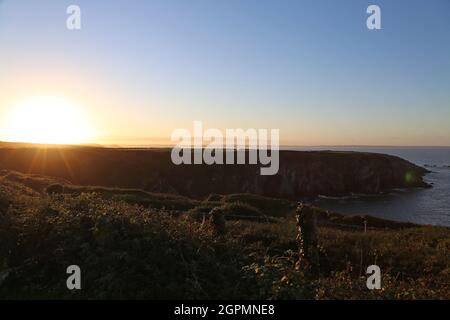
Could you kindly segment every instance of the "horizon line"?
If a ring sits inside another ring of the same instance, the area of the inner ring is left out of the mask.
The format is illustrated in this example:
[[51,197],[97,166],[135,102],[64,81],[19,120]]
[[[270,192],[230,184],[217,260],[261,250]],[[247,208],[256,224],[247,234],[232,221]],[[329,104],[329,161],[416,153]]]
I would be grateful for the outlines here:
[[[171,148],[176,144],[123,144],[113,143],[109,144],[101,143],[84,143],[62,144],[45,143],[23,142],[6,141],[0,140],[0,147],[2,144],[19,145],[44,146],[53,147],[61,146],[62,147],[93,147],[116,148],[135,148],[139,149],[154,148]],[[280,146],[280,151],[283,148],[450,148],[450,145],[387,145],[379,144],[381,145],[359,144],[336,144],[304,145],[282,144]]]

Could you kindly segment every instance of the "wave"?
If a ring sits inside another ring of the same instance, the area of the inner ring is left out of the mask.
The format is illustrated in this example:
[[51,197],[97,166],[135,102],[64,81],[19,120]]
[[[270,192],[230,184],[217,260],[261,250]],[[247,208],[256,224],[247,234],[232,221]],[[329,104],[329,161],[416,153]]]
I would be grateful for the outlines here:
[[446,169],[450,169],[450,165],[446,164],[444,165],[440,164],[442,165],[432,164],[424,164],[423,166],[426,168],[437,168]]

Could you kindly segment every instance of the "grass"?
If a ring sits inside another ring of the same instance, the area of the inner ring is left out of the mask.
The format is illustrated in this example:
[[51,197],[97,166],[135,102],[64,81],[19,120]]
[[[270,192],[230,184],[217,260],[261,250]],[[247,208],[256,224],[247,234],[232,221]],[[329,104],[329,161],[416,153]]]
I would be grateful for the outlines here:
[[[346,217],[318,209],[320,254],[318,271],[314,273],[295,269],[297,250],[295,220],[293,216],[293,202],[242,194],[224,196],[213,195],[202,201],[171,195],[149,193],[137,190],[74,186],[51,178],[2,172],[0,179],[0,298],[79,299],[143,298],[154,299],[425,299],[450,299],[450,228],[397,223],[360,216]],[[227,220],[227,232],[223,235],[217,235],[208,221],[204,223],[195,217],[195,213],[207,213],[212,207],[218,207],[226,213],[239,217]],[[66,289],[66,267],[74,263],[82,268],[82,291],[70,291]],[[366,288],[365,269],[373,263],[382,268],[382,290],[371,291]],[[48,186],[55,183],[63,184],[63,193],[48,195],[45,190]],[[272,219],[252,221],[238,218],[253,215]],[[363,233],[362,224],[363,220],[369,220],[370,229]],[[354,228],[342,228],[343,223]]]

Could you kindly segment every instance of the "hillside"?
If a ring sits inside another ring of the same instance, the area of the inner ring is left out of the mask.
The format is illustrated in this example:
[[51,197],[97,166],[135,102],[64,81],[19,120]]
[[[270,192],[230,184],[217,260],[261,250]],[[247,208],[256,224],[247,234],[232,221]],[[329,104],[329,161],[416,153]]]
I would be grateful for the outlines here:
[[[346,217],[316,208],[319,224],[320,265],[316,273],[294,269],[298,249],[294,216],[295,202],[246,194],[210,195],[205,201],[135,189],[121,189],[74,185],[60,178],[24,174],[3,170],[0,174],[0,298],[78,298],[229,299],[249,298],[266,299],[397,299],[450,298],[450,263],[448,255],[450,248],[450,228],[414,225],[360,216]],[[83,270],[83,290],[70,292],[65,287],[66,267],[77,263]],[[218,206],[226,215],[226,232],[218,235],[209,221],[202,221],[202,214]],[[366,289],[364,271],[370,264],[378,264],[382,269],[382,290],[373,291]],[[368,221],[368,231],[364,232],[363,221]]]
[[368,153],[323,151],[313,152],[280,151],[280,170],[276,176],[260,176],[258,165],[185,165],[177,166],[172,163],[170,157],[170,149],[115,149],[92,147],[35,147],[5,144],[0,149],[0,168],[62,178],[76,185],[93,185],[123,188],[134,188],[154,192],[177,194],[194,198],[203,198],[211,193],[225,194],[236,193],[247,193],[298,200],[303,197],[314,197],[318,195],[339,196],[354,193],[379,193],[386,192],[394,188],[425,187],[429,186],[422,179],[427,170],[394,156]]

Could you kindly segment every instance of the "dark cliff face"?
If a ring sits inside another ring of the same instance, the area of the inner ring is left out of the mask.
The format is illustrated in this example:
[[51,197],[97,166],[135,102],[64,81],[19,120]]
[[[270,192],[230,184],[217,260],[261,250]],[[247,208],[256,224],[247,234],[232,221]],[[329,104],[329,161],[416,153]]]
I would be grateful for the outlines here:
[[260,165],[173,165],[170,156],[170,150],[136,150],[93,148],[51,148],[47,149],[25,148],[0,148],[0,168],[64,178],[75,184],[88,185],[100,185],[112,187],[138,188],[154,192],[164,192],[175,193],[192,197],[203,197],[212,193],[226,194],[231,193],[249,193],[295,199],[320,195],[338,196],[353,193],[380,193],[394,188],[427,187],[422,178],[428,171],[397,157],[379,154],[348,152],[312,152],[280,151],[280,170],[275,176],[260,176]]

